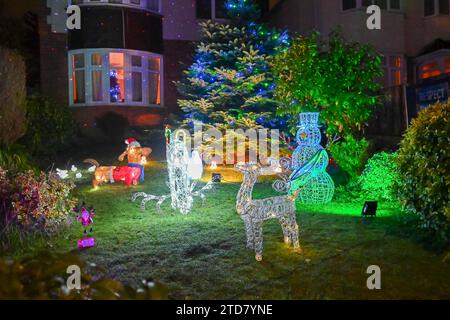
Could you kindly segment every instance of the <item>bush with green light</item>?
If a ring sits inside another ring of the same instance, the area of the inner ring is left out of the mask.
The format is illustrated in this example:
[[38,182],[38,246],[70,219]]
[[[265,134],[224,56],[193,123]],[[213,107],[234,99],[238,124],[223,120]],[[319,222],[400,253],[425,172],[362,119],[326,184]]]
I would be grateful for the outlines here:
[[390,153],[382,152],[376,154],[368,160],[368,162],[362,174],[358,179],[358,185],[360,186],[362,195],[365,199],[370,200],[393,202],[397,201],[397,197],[394,188],[395,183],[399,180],[398,171],[398,167],[396,161],[398,157],[398,153]]
[[399,189],[399,197],[407,212],[415,214],[420,218],[420,226],[428,232],[434,239],[448,243],[450,239],[450,206],[449,199],[450,177],[450,150],[449,146],[450,128],[450,103],[445,104],[437,104],[426,109],[419,113],[418,118],[414,120],[404,136],[399,152],[398,165],[400,178]]

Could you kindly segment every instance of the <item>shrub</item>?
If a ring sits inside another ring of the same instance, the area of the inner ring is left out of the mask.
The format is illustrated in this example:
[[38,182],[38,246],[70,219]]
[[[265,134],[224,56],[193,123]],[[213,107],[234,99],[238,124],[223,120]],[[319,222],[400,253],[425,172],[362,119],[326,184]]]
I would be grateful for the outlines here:
[[46,234],[53,233],[63,222],[67,220],[69,214],[75,206],[76,200],[70,195],[75,186],[72,182],[61,181],[54,173],[46,174],[42,172],[36,175],[31,171],[10,176],[8,176],[8,172],[0,168],[0,201],[1,207],[6,209],[0,212],[1,218],[1,225],[0,226],[3,231],[13,224],[19,227],[23,232],[35,231]]
[[17,144],[10,145],[0,145],[0,167],[4,168],[9,171],[18,172],[34,169],[34,165],[30,156],[26,149],[22,146]]
[[7,227],[13,222],[15,217],[14,210],[12,204],[11,198],[12,192],[12,186],[7,176],[7,171],[0,168],[0,226],[0,235],[4,234]]
[[398,189],[400,199],[407,212],[417,215],[420,219],[420,226],[427,231],[427,235],[440,242],[447,243],[450,239],[450,207],[449,198],[450,176],[450,150],[449,146],[450,128],[450,103],[434,105],[420,112],[418,116],[407,131],[401,143],[398,161],[399,174],[401,178]]
[[357,179],[363,168],[368,156],[368,152],[369,144],[367,140],[363,138],[360,140],[358,140],[351,135],[347,135],[344,141],[332,144],[330,147],[330,150],[333,158],[341,168],[343,170],[348,174],[351,180]]
[[76,126],[69,108],[57,104],[45,97],[38,95],[33,95],[27,99],[26,112],[28,123],[26,134],[22,140],[22,143],[27,146],[33,155],[42,156],[54,155],[68,147],[76,134]]
[[24,61],[19,54],[14,51],[0,47],[0,78],[1,76],[0,86],[0,144],[10,144],[16,142],[25,133],[26,123],[25,113],[26,81],[26,74]]
[[398,169],[396,161],[398,154],[381,152],[381,153],[376,154],[368,160],[362,175],[358,179],[358,184],[365,199],[378,200],[378,201],[382,200],[390,202],[395,202],[397,199],[394,186],[399,178],[398,173]]
[[126,131],[129,126],[128,120],[124,117],[116,113],[112,112],[108,112],[97,119],[96,120],[98,127],[106,137],[109,137],[115,140],[123,139]]
[[[35,300],[45,300],[50,299],[55,300],[132,300],[145,300],[168,299],[167,289],[160,284],[149,281],[143,281],[143,287],[136,289],[126,286],[119,282],[106,277],[106,272],[98,267],[85,264],[76,253],[58,254],[48,252],[41,252],[36,257],[13,261],[0,260],[0,300],[6,299]],[[66,282],[69,276],[67,269],[71,264],[81,268],[81,290],[68,290]]]

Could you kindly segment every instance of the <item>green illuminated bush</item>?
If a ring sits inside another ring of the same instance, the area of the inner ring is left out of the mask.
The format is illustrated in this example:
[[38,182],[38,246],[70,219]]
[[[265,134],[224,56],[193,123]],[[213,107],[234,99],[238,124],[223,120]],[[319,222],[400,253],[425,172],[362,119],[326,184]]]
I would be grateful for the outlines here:
[[[80,259],[79,255],[73,253],[65,254],[57,254],[49,252],[43,252],[33,258],[29,258],[18,261],[9,261],[0,258],[0,300],[4,299],[59,300],[89,300],[93,299],[104,300],[144,300],[167,299],[167,291],[162,285],[153,282],[143,281],[143,286],[137,290],[122,284],[105,276],[106,272],[96,266],[88,265]],[[70,290],[65,286],[68,277],[67,268],[73,264],[81,268],[81,290]]]
[[368,157],[369,142],[363,138],[358,140],[351,135],[346,135],[345,140],[331,145],[330,150],[333,158],[341,168],[343,170],[349,175],[351,180],[357,179],[357,178],[363,169],[364,164]]
[[401,180],[399,186],[399,197],[407,212],[415,214],[420,218],[420,226],[427,231],[434,239],[446,242],[450,241],[450,206],[449,199],[450,177],[450,149],[449,145],[450,129],[450,103],[433,105],[418,114],[418,118],[414,120],[411,126],[407,131],[401,144],[398,163]]
[[328,37],[324,37],[317,33],[307,36],[295,36],[290,48],[279,52],[275,57],[272,64],[276,78],[276,91],[275,98],[281,102],[277,112],[284,115],[291,115],[296,127],[299,112],[320,112],[320,116],[327,126],[327,136],[334,142],[336,137],[345,137],[350,134],[360,133],[371,115],[372,109],[380,104],[380,98],[377,94],[380,88],[376,79],[382,76],[381,57],[372,46],[349,41],[345,38],[340,30],[335,30]]
[[361,189],[361,192],[365,199],[393,202],[397,200],[394,185],[399,180],[398,171],[398,167],[396,161],[398,154],[394,153],[389,153],[383,152],[376,154],[368,160],[362,175],[358,178],[358,182]]

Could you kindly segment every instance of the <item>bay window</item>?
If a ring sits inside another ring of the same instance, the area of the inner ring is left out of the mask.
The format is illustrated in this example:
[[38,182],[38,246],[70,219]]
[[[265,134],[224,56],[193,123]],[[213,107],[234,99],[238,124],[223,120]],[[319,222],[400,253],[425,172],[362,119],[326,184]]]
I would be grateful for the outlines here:
[[70,106],[106,105],[141,106],[162,106],[162,55],[141,51],[117,49],[82,49],[69,51],[69,80]]

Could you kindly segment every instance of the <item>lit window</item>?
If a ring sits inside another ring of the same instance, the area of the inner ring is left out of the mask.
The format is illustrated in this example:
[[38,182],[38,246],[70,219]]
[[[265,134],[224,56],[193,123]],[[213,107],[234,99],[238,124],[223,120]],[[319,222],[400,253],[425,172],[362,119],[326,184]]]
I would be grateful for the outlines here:
[[94,53],[91,55],[92,75],[92,100],[95,102],[99,102],[103,100],[102,79],[102,57],[100,53]]
[[124,53],[119,53],[114,52],[110,54],[110,102],[125,102],[125,88],[124,65]]
[[400,56],[391,56],[390,58],[389,56],[390,63],[391,77],[391,84],[395,86],[398,86],[402,84],[401,74],[401,65],[402,61]]
[[135,102],[142,102],[143,100],[143,89],[142,91],[143,85],[143,80],[142,73],[140,69],[142,68],[142,57],[140,56],[132,56],[131,62],[132,68],[132,100]]
[[422,66],[422,79],[425,79],[438,76],[441,74],[440,69],[439,71],[439,66],[437,62],[430,62],[432,63],[428,63]]
[[85,63],[83,54],[77,54],[72,56],[72,78],[73,102],[76,104],[85,103]]
[[128,105],[139,106],[162,105],[162,65],[162,56],[146,52],[130,50],[108,49],[85,49],[69,52],[70,70],[70,105]]
[[445,61],[445,73],[450,73],[450,58],[447,58]]
[[159,105],[161,101],[161,97],[160,94],[161,90],[160,63],[160,59],[158,58],[153,58],[155,59],[150,59],[148,63],[149,75],[148,77],[149,81],[149,100],[150,104],[154,104]]
[[382,60],[382,67],[384,72],[383,85],[386,87],[398,86],[403,84],[403,60],[401,56],[395,55],[389,56],[384,56]]

